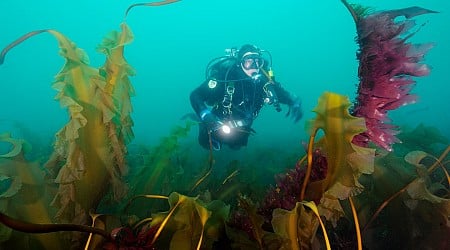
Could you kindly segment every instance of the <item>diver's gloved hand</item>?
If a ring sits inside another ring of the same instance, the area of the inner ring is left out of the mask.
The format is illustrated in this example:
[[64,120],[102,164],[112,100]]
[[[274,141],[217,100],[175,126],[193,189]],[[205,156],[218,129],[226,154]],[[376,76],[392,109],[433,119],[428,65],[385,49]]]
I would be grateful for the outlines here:
[[289,106],[289,110],[286,116],[290,116],[293,120],[295,124],[296,123],[302,118],[303,114],[302,110],[301,103],[300,99],[297,99],[293,104]]
[[199,116],[200,116],[201,119],[205,124],[208,129],[208,130],[213,131],[218,129],[221,125],[220,119],[209,110],[207,109],[201,112]]

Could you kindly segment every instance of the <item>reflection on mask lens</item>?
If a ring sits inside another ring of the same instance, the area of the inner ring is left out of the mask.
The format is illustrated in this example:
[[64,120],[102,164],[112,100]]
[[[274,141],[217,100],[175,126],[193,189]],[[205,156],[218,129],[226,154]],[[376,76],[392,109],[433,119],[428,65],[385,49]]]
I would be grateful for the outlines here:
[[251,55],[243,58],[241,63],[244,69],[256,69],[261,68],[264,64],[264,60],[260,57],[256,55]]

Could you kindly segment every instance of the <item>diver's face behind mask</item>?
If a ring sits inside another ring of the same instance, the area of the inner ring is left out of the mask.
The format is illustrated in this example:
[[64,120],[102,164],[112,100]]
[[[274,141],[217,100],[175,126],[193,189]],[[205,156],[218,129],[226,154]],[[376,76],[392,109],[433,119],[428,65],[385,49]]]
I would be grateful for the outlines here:
[[258,53],[252,52],[248,52],[243,55],[243,56],[241,60],[241,66],[243,71],[250,77],[254,75],[255,73],[258,74],[260,69],[261,68],[262,68],[264,64],[264,60]]

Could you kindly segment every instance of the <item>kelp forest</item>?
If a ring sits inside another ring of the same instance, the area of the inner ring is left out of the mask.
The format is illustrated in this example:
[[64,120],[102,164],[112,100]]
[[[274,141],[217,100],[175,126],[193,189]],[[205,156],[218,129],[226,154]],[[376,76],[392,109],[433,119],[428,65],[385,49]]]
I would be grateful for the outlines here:
[[[164,11],[167,5],[177,4],[178,0],[165,0],[158,2],[132,4],[125,12],[125,17],[118,30],[106,34],[96,49],[106,57],[103,66],[96,68],[89,65],[88,55],[60,31],[50,29],[31,31],[11,43],[0,52],[0,64],[6,64],[9,50],[19,50],[18,43],[33,43],[33,37],[47,32],[57,40],[64,64],[55,77],[52,86],[57,92],[56,99],[67,112],[69,120],[56,134],[51,154],[35,151],[24,138],[13,138],[8,131],[0,131],[0,142],[9,144],[11,149],[0,156],[0,249],[281,249],[450,249],[449,142],[436,128],[422,124],[414,128],[404,129],[390,122],[388,113],[414,101],[417,97],[410,92],[418,77],[429,75],[431,66],[423,62],[425,55],[432,47],[432,43],[416,44],[409,40],[419,29],[413,19],[420,15],[438,15],[436,11],[414,6],[401,9],[379,11],[342,0],[344,6],[355,23],[359,82],[353,102],[343,93],[326,92],[321,95],[313,111],[316,117],[306,124],[310,136],[304,151],[293,154],[274,153],[262,150],[244,161],[220,162],[225,166],[222,175],[211,174],[217,164],[214,150],[206,151],[202,160],[191,156],[189,149],[183,142],[189,132],[198,126],[198,121],[185,120],[181,125],[174,126],[170,134],[163,138],[158,145],[129,147],[133,138],[132,99],[134,91],[130,78],[135,74],[132,65],[127,64],[125,47],[133,41],[132,30],[125,21],[135,7]],[[271,168],[270,176],[256,169]],[[267,186],[266,178],[272,178],[274,185]]]

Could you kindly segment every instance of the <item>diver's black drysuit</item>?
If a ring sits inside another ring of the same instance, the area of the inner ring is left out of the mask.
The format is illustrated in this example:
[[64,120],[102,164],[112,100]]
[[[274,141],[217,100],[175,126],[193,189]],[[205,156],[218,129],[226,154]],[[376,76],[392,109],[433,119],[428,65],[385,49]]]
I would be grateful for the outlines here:
[[[203,118],[205,111],[209,112],[215,117],[214,121],[203,122],[199,124],[199,144],[208,150],[210,147],[208,131],[211,131],[211,137],[213,145],[219,145],[226,144],[233,149],[238,149],[242,146],[246,146],[248,141],[248,136],[254,131],[251,127],[254,120],[265,103],[270,103],[280,110],[279,104],[286,104],[290,107],[296,105],[300,106],[300,99],[283,89],[279,83],[274,81],[270,81],[269,77],[267,68],[260,69],[260,74],[253,78],[246,75],[236,61],[231,59],[224,59],[213,66],[206,80],[199,86],[191,92],[190,101],[192,106],[199,118]],[[231,124],[234,126],[228,134],[223,133],[219,128],[222,124]],[[293,118],[297,121],[301,116],[301,110],[298,118]]]

